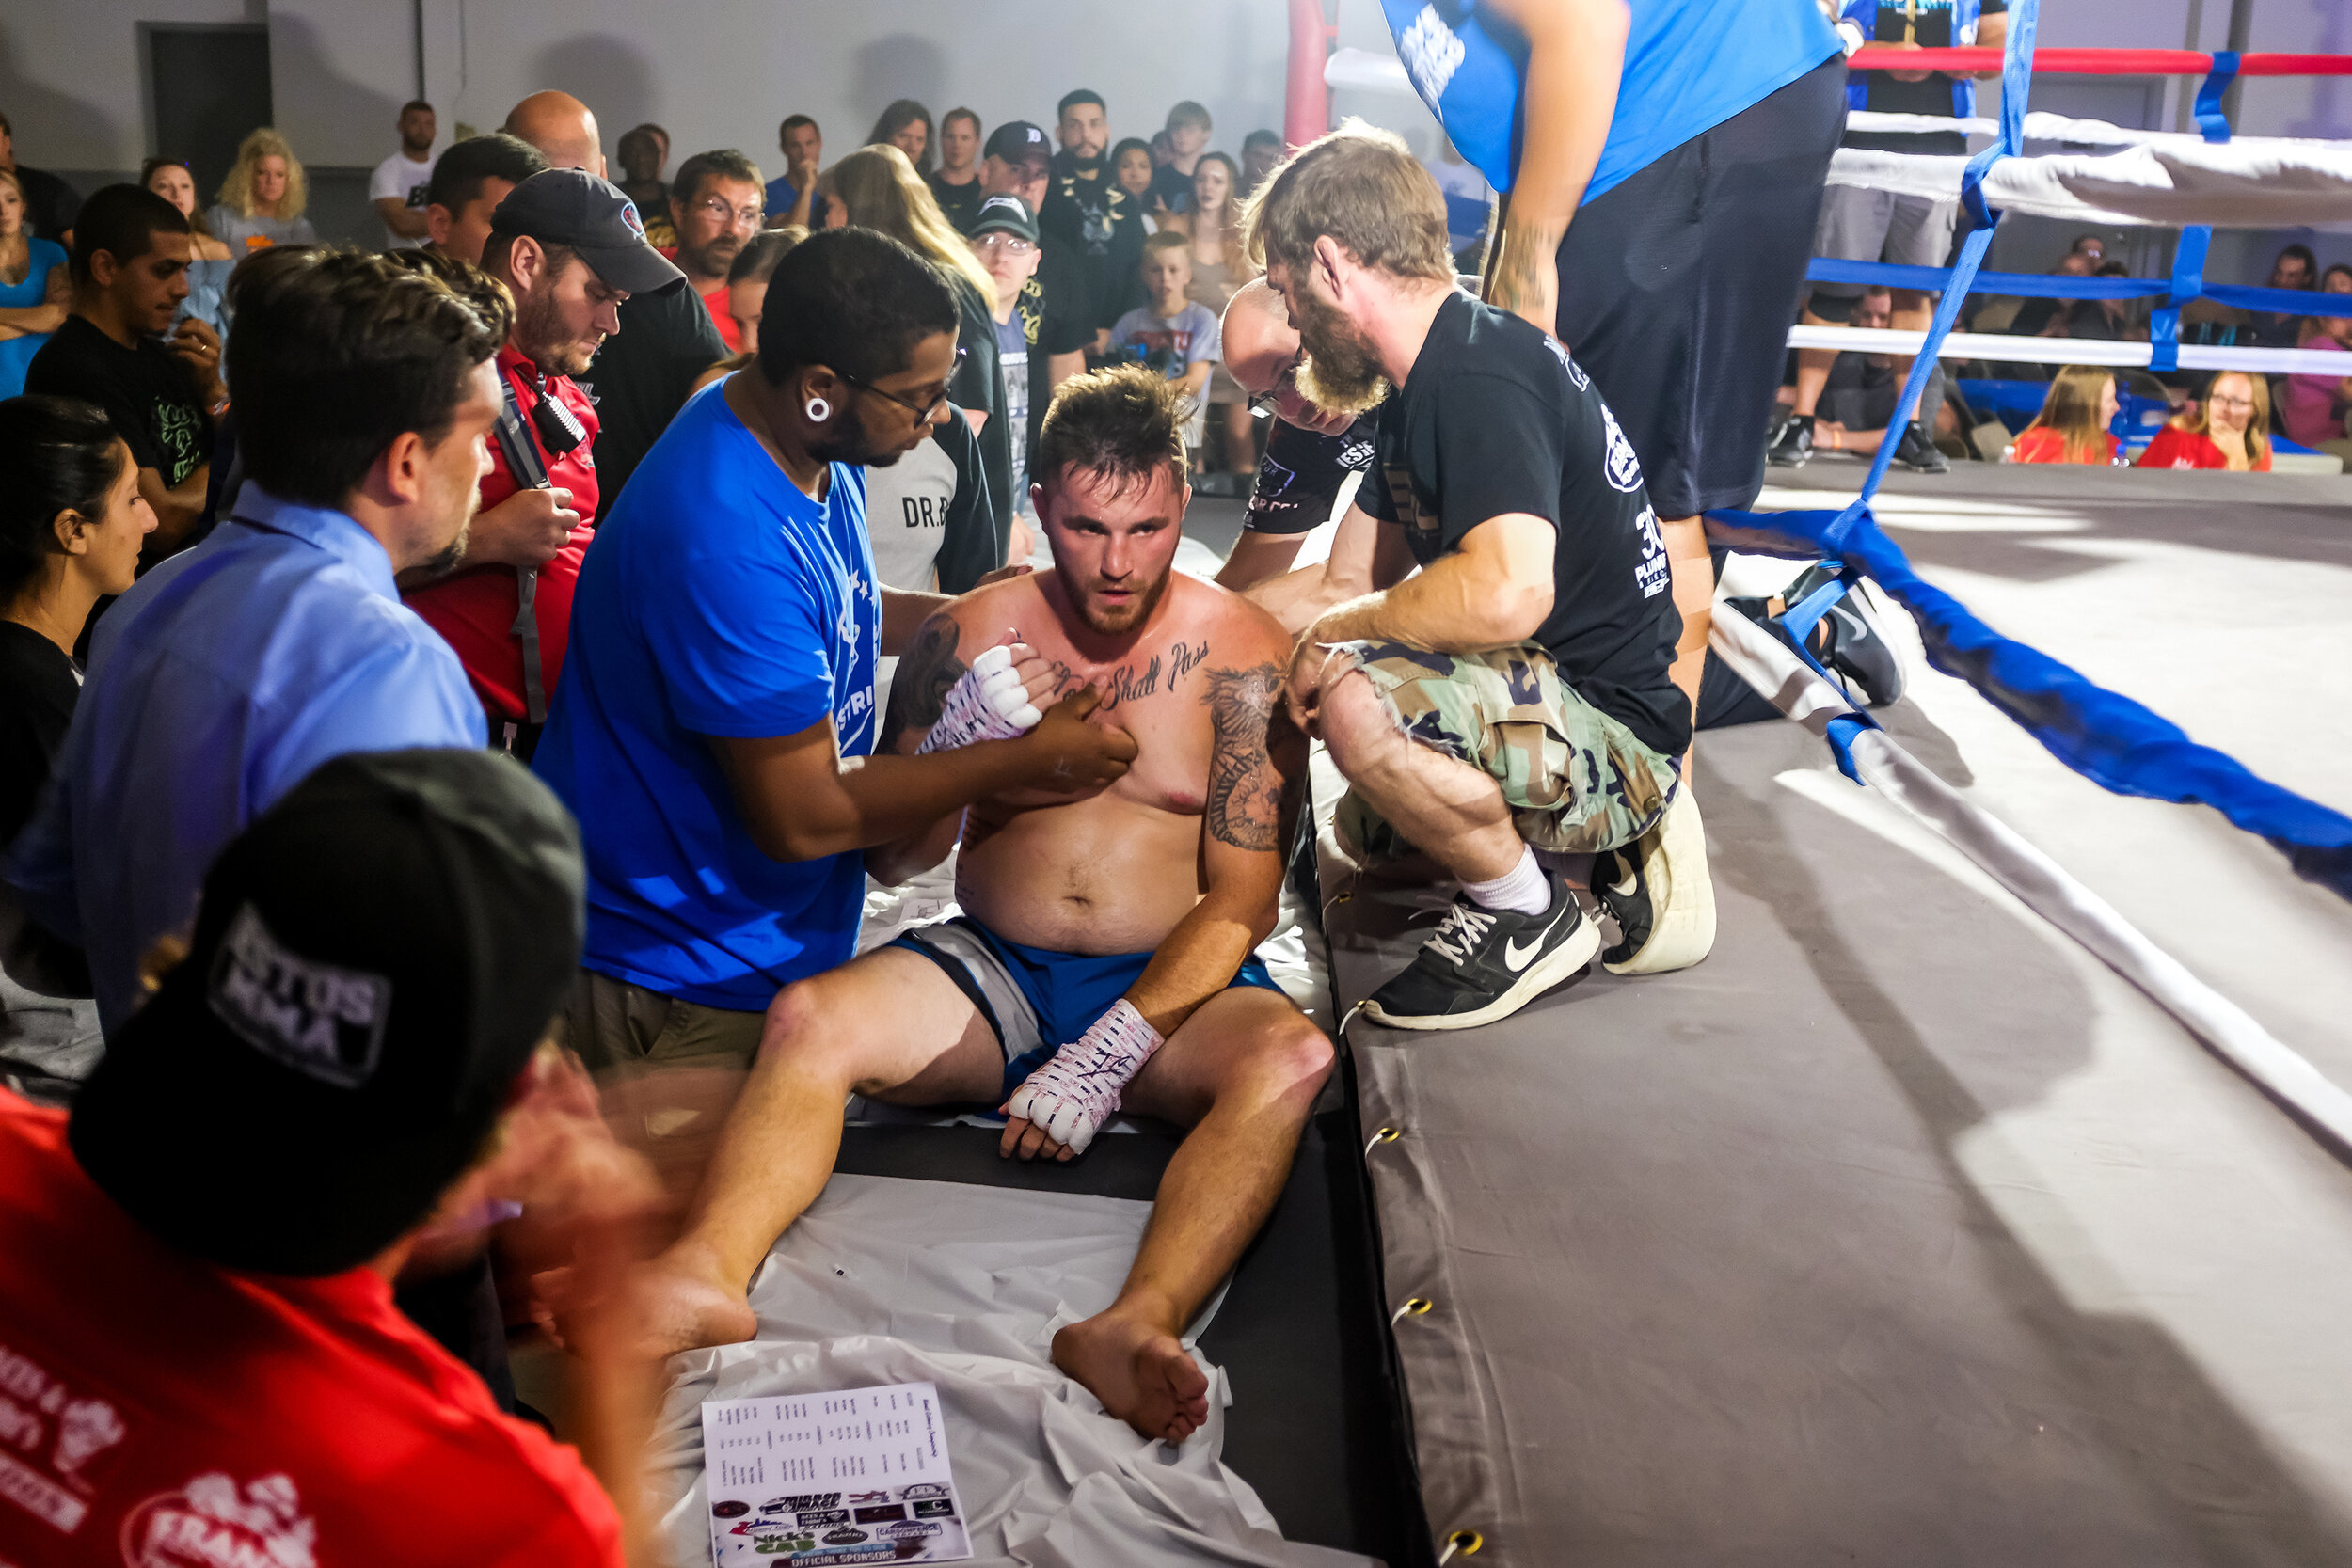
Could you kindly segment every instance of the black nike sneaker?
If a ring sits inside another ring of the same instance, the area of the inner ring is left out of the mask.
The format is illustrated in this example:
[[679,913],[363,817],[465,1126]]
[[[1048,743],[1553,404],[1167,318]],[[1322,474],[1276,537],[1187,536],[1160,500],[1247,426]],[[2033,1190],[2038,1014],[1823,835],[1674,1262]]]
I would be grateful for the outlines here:
[[1805,466],[1813,452],[1814,416],[1792,414],[1781,427],[1767,451],[1768,462],[1773,466],[1792,468]]
[[1583,972],[1600,946],[1599,931],[1581,911],[1574,891],[1555,871],[1548,874],[1552,905],[1540,915],[1488,910],[1460,894],[1410,965],[1366,999],[1361,1009],[1375,1022],[1395,1029],[1453,1030],[1475,1027],[1506,1018],[1541,994]]
[[1949,463],[1944,453],[1933,445],[1921,423],[1915,420],[1905,426],[1895,451],[1894,461],[1916,472],[1941,474],[1949,471]]
[[1601,954],[1603,967],[1617,975],[1664,973],[1693,966],[1709,955],[1716,931],[1716,914],[1703,823],[1692,789],[1685,784],[1657,824],[1629,846],[1597,854],[1592,870],[1592,890],[1619,930],[1620,942]]
[[[1850,697],[1858,687],[1867,707],[1884,706],[1900,699],[1905,688],[1902,667],[1895,648],[1881,628],[1859,585],[1832,604],[1820,619],[1812,643],[1821,665],[1847,684]],[[1837,575],[1825,562],[1809,568],[1782,593],[1787,603],[1794,606]]]

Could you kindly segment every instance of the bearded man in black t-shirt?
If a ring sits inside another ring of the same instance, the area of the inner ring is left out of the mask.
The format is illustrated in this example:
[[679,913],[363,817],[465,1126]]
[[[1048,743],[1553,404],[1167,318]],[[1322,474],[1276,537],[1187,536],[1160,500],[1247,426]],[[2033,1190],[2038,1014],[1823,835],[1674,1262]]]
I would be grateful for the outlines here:
[[1350,787],[1335,820],[1342,844],[1365,860],[1419,848],[1458,879],[1463,892],[1411,965],[1366,999],[1365,1012],[1391,1027],[1454,1030],[1499,1020],[1582,971],[1602,943],[1567,881],[1537,862],[1534,848],[1596,853],[1594,886],[1620,933],[1602,959],[1615,973],[1651,973],[1696,963],[1711,946],[1714,920],[1702,827],[1680,776],[1692,710],[1669,673],[1681,627],[1662,538],[1630,443],[1588,377],[1549,334],[1455,289],[1441,191],[1395,135],[1352,124],[1311,144],[1276,173],[1249,217],[1247,243],[1301,333],[1298,392],[1333,415],[1379,407],[1373,465],[1359,501],[1383,528],[1373,593],[1326,610],[1301,636],[1286,688],[1294,719],[1324,739]]

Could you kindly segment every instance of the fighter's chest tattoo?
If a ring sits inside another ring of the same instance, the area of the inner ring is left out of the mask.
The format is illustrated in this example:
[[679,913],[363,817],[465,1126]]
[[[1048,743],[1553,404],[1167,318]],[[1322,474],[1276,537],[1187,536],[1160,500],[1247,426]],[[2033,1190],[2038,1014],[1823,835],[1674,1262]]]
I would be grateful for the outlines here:
[[1162,652],[1137,656],[1107,670],[1085,675],[1064,660],[1052,661],[1057,697],[1093,683],[1104,694],[1100,711],[1110,711],[1124,703],[1149,697],[1164,689],[1173,691],[1190,672],[1204,662],[1210,646],[1206,640],[1189,643],[1179,641]]

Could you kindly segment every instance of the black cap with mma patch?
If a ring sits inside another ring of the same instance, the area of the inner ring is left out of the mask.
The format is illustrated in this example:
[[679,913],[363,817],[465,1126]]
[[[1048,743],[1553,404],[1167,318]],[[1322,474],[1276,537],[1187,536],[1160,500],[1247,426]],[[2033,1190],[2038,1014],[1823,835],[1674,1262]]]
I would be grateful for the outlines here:
[[684,282],[685,274],[650,245],[635,204],[620,189],[605,180],[578,169],[546,169],[516,184],[491,214],[492,236],[529,237],[544,245],[559,245],[576,251],[603,283],[633,294],[659,293]]
[[437,749],[348,755],[324,765],[224,848],[205,879],[190,952],[117,1035],[73,1107],[69,1139],[86,1173],[144,1227],[184,1251],[227,1266],[297,1276],[326,1276],[363,1263],[427,1218],[441,1195],[476,1159],[573,980],[581,939],[584,876],[576,825],[551,792],[511,758],[485,750]]

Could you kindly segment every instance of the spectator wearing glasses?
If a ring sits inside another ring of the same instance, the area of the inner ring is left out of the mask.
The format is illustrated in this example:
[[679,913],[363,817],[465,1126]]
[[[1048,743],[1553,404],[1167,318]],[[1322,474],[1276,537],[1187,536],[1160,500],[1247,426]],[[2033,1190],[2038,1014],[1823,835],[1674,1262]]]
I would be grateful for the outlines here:
[[975,111],[960,106],[943,117],[939,125],[940,166],[924,177],[944,214],[958,231],[969,233],[984,196],[980,182],[978,164],[981,151],[981,124]]
[[[702,373],[726,355],[725,344],[707,307],[683,288],[634,295],[620,308],[620,334],[609,340],[582,383],[594,395],[602,422],[596,456],[601,491],[617,498],[637,465],[691,394]],[[567,94],[548,90],[523,100],[511,111],[503,129],[536,149],[553,167],[580,169],[603,177],[606,168],[597,123],[586,106]]]
[[197,191],[193,175],[185,164],[161,159],[148,159],[142,166],[140,184],[177,207],[190,220],[191,258],[185,276],[189,285],[189,295],[180,308],[183,316],[199,319],[225,339],[229,325],[225,303],[226,282],[238,259],[228,246],[211,233],[197,204]]
[[1010,423],[992,309],[996,284],[961,237],[949,225],[899,147],[884,144],[866,147],[841,160],[827,176],[841,221],[891,236],[943,271],[960,309],[959,365],[949,384],[949,398],[974,419],[988,478],[993,515],[1009,519],[1013,515],[1012,452],[1015,435]]
[[1242,177],[1239,194],[1245,199],[1253,195],[1282,159],[1285,146],[1280,135],[1269,128],[1251,131],[1245,138],[1240,158]]
[[[742,1073],[758,1048],[764,1011],[783,984],[841,965],[854,951],[866,879],[862,854],[986,796],[1055,778],[1083,788],[1117,778],[1136,750],[1129,736],[1083,722],[1091,696],[1064,701],[1022,736],[907,757],[877,755],[876,659],[898,653],[942,599],[876,585],[866,523],[866,469],[905,458],[946,419],[961,311],[938,267],[882,233],[844,229],[810,235],[772,273],[756,362],[691,401],[612,507],[578,585],[574,645],[534,768],[580,818],[590,884],[583,974],[566,1012],[567,1041],[601,1077],[692,1065]],[[726,1108],[703,1096],[700,1116],[660,1117],[674,1152],[713,1134]]]
[[2188,468],[2265,472],[2271,469],[2269,389],[2265,378],[2241,372],[2223,371],[2211,377],[2201,400],[2191,410],[2169,420],[2140,455],[2137,467],[2152,468]]
[[822,133],[815,119],[803,114],[793,114],[780,122],[779,146],[786,162],[786,173],[768,182],[766,190],[766,219],[771,227],[796,226],[807,230],[818,227],[823,210],[814,204],[822,159]]
[[676,243],[663,251],[685,274],[689,286],[702,301],[729,352],[742,352],[740,334],[728,309],[727,275],[747,240],[762,227],[765,212],[764,182],[756,165],[732,148],[696,154],[682,164],[669,201]]

